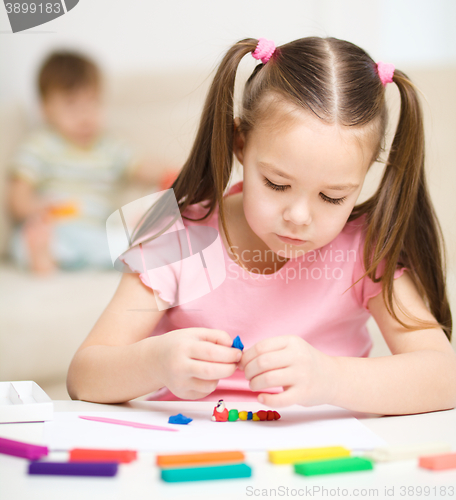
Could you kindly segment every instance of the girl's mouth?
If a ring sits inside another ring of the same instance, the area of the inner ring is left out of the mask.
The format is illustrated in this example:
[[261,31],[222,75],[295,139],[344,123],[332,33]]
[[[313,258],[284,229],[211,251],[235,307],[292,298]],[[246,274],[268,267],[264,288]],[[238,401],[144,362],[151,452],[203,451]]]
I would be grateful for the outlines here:
[[306,243],[307,241],[308,240],[304,240],[294,239],[278,235],[277,235],[280,240],[285,243],[296,245],[302,245]]

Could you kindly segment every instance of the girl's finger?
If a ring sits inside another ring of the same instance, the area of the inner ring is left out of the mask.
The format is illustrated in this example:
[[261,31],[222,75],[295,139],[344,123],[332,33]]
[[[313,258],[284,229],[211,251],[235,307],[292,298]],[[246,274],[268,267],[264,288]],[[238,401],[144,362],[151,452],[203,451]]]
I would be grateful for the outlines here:
[[219,380],[205,380],[193,377],[189,381],[189,390],[197,393],[201,395],[198,397],[203,397],[211,393],[216,389]]
[[237,365],[233,363],[230,364],[226,363],[216,363],[196,360],[192,360],[189,368],[189,372],[191,376],[199,379],[206,380],[218,380],[229,377],[235,372]]
[[193,343],[190,349],[189,355],[191,359],[213,362],[224,363],[238,363],[243,353],[238,349],[205,341],[199,343],[198,341]]
[[206,328],[195,328],[198,332],[198,337],[200,340],[204,340],[212,343],[222,345],[227,347],[231,347],[233,340],[230,336],[226,331]]
[[248,380],[265,372],[282,368],[289,366],[291,362],[291,357],[292,353],[288,350],[282,349],[278,351],[267,352],[256,357],[247,364],[244,369],[245,378]]
[[250,381],[250,389],[255,392],[258,392],[275,387],[280,387],[289,386],[294,383],[291,379],[292,375],[290,371],[286,368],[282,369],[272,370],[254,377]]
[[289,336],[278,336],[265,339],[257,343],[252,347],[244,351],[241,362],[239,368],[244,370],[248,363],[249,363],[259,355],[264,354],[268,352],[275,351],[283,349],[288,346],[289,340]]
[[296,403],[297,399],[295,393],[292,389],[287,389],[280,393],[274,394],[265,393],[261,393],[258,397],[258,401],[262,404],[271,408],[278,408],[283,407],[290,406]]

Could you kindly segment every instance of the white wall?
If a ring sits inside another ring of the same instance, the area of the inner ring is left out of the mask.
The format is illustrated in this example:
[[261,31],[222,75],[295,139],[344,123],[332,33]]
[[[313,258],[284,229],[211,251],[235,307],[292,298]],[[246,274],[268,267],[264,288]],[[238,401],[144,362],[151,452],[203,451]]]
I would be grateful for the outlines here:
[[149,67],[158,71],[180,66],[200,67],[203,71],[212,69],[231,43],[246,37],[265,37],[274,40],[278,45],[307,35],[333,36],[349,40],[365,48],[374,59],[392,62],[398,67],[422,65],[456,65],[456,2],[452,0],[281,0],[235,0],[225,1],[203,0],[81,0],[75,8],[60,18],[22,33],[12,34],[3,1],[0,6],[0,104],[17,98],[31,105],[34,101],[34,79],[38,65],[49,50],[62,45],[87,50],[107,72]]

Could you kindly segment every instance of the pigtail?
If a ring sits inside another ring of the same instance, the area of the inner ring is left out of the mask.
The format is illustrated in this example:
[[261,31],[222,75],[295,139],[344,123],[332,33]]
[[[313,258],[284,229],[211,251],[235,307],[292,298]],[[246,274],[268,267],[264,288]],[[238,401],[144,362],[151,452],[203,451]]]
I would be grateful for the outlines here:
[[[367,213],[367,231],[363,256],[367,275],[375,282],[383,281],[383,297],[389,313],[402,325],[407,328],[417,327],[404,324],[393,311],[393,288],[394,274],[397,264],[405,266],[411,271],[411,276],[420,294],[439,324],[412,318],[420,323],[421,328],[442,328],[451,341],[452,325],[452,318],[446,291],[445,279],[446,259],[442,231],[434,210],[430,197],[425,176],[424,159],[425,142],[422,112],[416,89],[407,76],[399,70],[395,70],[393,80],[400,92],[401,102],[399,121],[387,161],[385,171],[379,187],[374,196],[354,209],[350,218],[355,218],[363,213]],[[376,278],[376,271],[379,264],[386,257],[386,264],[383,276]],[[410,315],[403,311],[411,320]]]
[[[209,208],[208,212],[200,219],[193,219],[200,221],[210,217],[218,202],[223,231],[227,234],[224,212],[223,195],[231,176],[233,164],[234,114],[234,90],[236,73],[239,63],[246,54],[255,50],[259,40],[249,38],[238,42],[230,48],[219,65],[205,102],[196,137],[190,154],[179,175],[171,187],[178,204],[181,215],[188,206],[208,199],[205,208]],[[139,241],[142,236],[154,232],[150,230],[155,226],[161,215],[168,213],[174,201],[171,196],[165,197],[158,206],[153,205],[137,224],[132,240]],[[177,217],[149,239],[142,240],[142,243],[156,238],[174,224]]]

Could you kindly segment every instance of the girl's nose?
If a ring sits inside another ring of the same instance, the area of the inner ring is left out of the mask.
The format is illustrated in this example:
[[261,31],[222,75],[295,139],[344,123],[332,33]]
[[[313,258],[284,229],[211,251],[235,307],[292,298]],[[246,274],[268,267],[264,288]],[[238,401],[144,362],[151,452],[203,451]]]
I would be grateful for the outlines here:
[[292,203],[286,208],[283,216],[286,221],[294,224],[295,225],[309,225],[312,220],[311,213],[308,200],[303,197],[301,197]]

